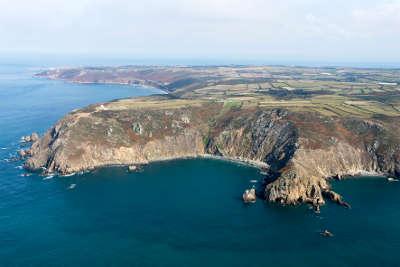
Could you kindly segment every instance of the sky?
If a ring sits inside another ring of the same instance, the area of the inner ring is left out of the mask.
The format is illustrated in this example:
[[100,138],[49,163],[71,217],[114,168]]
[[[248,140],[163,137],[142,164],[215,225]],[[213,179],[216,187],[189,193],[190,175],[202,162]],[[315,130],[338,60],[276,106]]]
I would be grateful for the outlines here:
[[162,58],[233,59],[238,61],[248,59],[276,62],[294,62],[298,61],[321,62],[381,62],[400,63],[400,0],[195,0],[0,0],[0,55],[25,54],[51,54],[134,57],[141,58]]

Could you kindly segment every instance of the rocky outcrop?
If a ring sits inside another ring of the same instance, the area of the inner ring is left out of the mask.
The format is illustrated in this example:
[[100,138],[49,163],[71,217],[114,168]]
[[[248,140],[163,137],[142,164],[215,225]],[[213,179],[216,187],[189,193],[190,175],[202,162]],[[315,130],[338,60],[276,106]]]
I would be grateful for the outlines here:
[[24,158],[29,157],[27,156],[31,156],[32,152],[31,153],[31,149],[25,149],[27,150],[23,149],[20,149],[18,152],[19,157],[23,159]]
[[337,193],[330,190],[327,190],[323,192],[324,197],[325,196],[332,201],[347,208],[351,208],[350,204],[342,200],[342,196]]
[[134,172],[138,171],[139,167],[135,165],[129,165],[128,168],[129,173],[130,172]]
[[[51,173],[55,172],[63,174],[88,170],[101,166],[110,165],[119,165],[144,164],[151,161],[162,160],[184,157],[194,157],[204,154],[202,139],[201,135],[197,130],[188,128],[179,130],[181,131],[172,135],[168,135],[158,138],[152,138],[144,142],[136,142],[137,136],[131,129],[124,129],[123,126],[115,122],[112,123],[114,131],[112,136],[100,134],[106,131],[107,123],[92,129],[85,129],[89,131],[84,135],[79,134],[84,127],[89,125],[95,125],[96,118],[85,117],[85,119],[76,121],[72,118],[68,118],[67,121],[73,121],[73,124],[63,121],[47,133],[39,143],[35,143],[32,147],[32,157],[26,161],[26,168],[35,170],[44,168],[47,173]],[[71,124],[66,128],[64,123]],[[104,127],[104,131],[98,129]]]
[[351,175],[368,174],[389,174],[397,177],[400,173],[400,142],[398,138],[399,122],[391,118],[367,119],[350,119],[326,117],[312,113],[289,112],[283,109],[264,109],[256,107],[227,109],[217,102],[206,101],[195,105],[182,104],[170,105],[172,100],[158,99],[155,106],[135,100],[124,100],[96,105],[73,112],[60,121],[41,138],[33,143],[30,151],[31,157],[25,162],[25,167],[32,170],[42,169],[47,173],[55,173],[65,174],[87,170],[106,165],[131,165],[142,164],[154,161],[187,157],[194,157],[210,154],[245,161],[251,161],[269,166],[264,196],[268,201],[286,204],[309,203],[319,208],[328,199],[345,206],[350,207],[329,185],[329,179]]
[[278,178],[278,179],[271,183],[266,186],[265,195],[267,200],[271,202],[277,202],[283,204],[288,204],[309,203],[315,206],[319,205],[323,205],[325,203],[324,199],[322,195],[323,190],[328,190],[329,188],[328,184],[326,180],[316,176],[306,177],[299,176],[294,170],[291,169],[283,172]]
[[[340,178],[348,176],[371,175],[386,175],[399,176],[399,160],[400,150],[398,137],[392,134],[397,131],[383,122],[379,124],[361,119],[352,119],[351,122],[338,120],[333,123],[326,123],[328,127],[335,126],[335,131],[328,132],[319,125],[319,121],[315,117],[313,128],[315,132],[311,134],[307,133],[304,125],[297,124],[300,135],[298,148],[289,162],[281,171],[279,178],[266,186],[265,195],[268,200],[287,204],[310,203],[317,206],[325,203],[324,198],[349,208],[350,204],[346,203],[340,195],[331,190],[328,181],[333,178]],[[318,143],[313,140],[318,138]],[[325,133],[322,137],[320,132]]]
[[30,135],[21,137],[21,142],[25,143],[29,143],[38,141],[39,139],[39,135],[35,132]]
[[253,188],[249,189],[246,189],[242,196],[244,203],[255,203],[256,201],[256,190]]

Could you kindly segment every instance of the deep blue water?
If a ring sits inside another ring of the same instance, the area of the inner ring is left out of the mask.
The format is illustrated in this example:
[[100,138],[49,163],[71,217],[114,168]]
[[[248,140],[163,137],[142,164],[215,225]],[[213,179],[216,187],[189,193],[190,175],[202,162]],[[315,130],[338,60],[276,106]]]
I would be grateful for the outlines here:
[[[70,110],[96,102],[129,96],[141,95],[158,92],[144,88],[125,86],[77,85],[31,78],[36,69],[28,66],[2,65],[0,72],[0,266],[226,266],[400,266],[400,211],[399,207],[400,183],[390,183],[381,178],[352,179],[333,183],[336,188],[354,208],[348,210],[333,204],[323,207],[321,215],[316,215],[306,207],[281,207],[259,201],[253,205],[244,205],[241,200],[241,192],[249,186],[250,179],[262,179],[256,168],[222,161],[206,159],[180,160],[150,164],[138,173],[129,173],[123,168],[108,168],[77,176],[48,179],[35,174],[28,177],[20,176],[25,172],[17,167],[22,163],[5,161],[16,152],[20,136],[36,131],[42,133]],[[323,238],[318,233],[324,229],[328,229],[336,235],[332,238]],[[77,184],[73,191],[67,188],[72,184]]]

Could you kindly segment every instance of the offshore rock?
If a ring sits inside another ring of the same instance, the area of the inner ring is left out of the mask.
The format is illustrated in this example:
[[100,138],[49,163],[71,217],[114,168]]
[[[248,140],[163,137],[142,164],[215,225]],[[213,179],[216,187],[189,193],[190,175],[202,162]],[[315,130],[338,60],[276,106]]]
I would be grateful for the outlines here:
[[256,201],[256,192],[254,188],[250,189],[246,189],[242,196],[244,202],[247,203],[255,203]]
[[327,230],[323,230],[325,231],[321,232],[321,235],[325,237],[333,237],[334,236],[333,233]]
[[35,142],[39,140],[39,135],[35,132],[30,135],[21,137],[21,141],[26,143]]
[[138,166],[134,165],[130,165],[129,167],[128,165],[128,171],[131,172],[136,172],[138,170]]
[[342,196],[335,192],[330,190],[328,190],[323,192],[323,195],[330,199],[332,201],[347,208],[351,208],[350,204],[342,200]]

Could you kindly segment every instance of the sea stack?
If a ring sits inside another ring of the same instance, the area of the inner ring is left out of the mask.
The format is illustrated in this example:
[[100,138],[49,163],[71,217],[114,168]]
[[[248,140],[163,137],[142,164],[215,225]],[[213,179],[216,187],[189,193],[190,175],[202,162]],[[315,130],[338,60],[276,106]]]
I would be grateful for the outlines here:
[[246,189],[242,196],[243,197],[243,201],[246,203],[255,203],[256,201],[256,192],[254,188],[250,189]]

